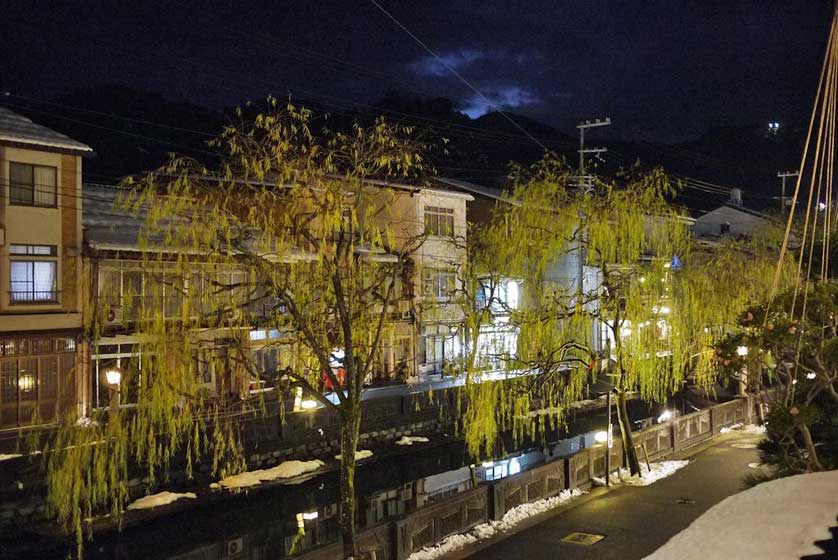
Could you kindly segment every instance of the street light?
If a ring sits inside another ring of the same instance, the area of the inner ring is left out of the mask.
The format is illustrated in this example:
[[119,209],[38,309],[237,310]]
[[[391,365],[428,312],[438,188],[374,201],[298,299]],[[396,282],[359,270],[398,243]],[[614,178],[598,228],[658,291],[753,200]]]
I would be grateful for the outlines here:
[[600,431],[595,433],[594,438],[597,443],[607,443],[608,439],[608,432],[606,431]]
[[738,346],[736,352],[738,356],[742,356],[743,357],[748,355],[748,348],[745,346]]
[[118,368],[112,368],[105,371],[105,377],[107,384],[112,387],[116,387],[120,386],[122,373]]
[[104,372],[105,379],[110,393],[109,406],[109,415],[112,419],[116,415],[119,407],[120,393],[120,386],[122,375],[121,369],[117,367],[112,367]]
[[671,419],[672,417],[672,412],[668,410],[664,410],[658,418],[658,423],[662,423],[667,421]]

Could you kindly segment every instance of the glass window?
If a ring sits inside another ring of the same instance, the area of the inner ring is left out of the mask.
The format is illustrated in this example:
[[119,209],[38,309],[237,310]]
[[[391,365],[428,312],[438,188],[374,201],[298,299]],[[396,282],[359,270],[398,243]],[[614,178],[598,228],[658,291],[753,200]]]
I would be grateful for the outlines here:
[[56,207],[57,203],[56,190],[57,180],[57,171],[55,167],[40,166],[11,162],[10,167],[10,204],[46,207]]
[[18,382],[19,393],[21,402],[35,401],[37,397],[37,358],[24,358],[19,361]]
[[17,359],[0,361],[0,403],[5,404],[17,403],[17,394],[18,390],[17,383]]
[[32,302],[57,302],[57,263],[53,261],[25,261],[13,260],[10,264],[10,299],[11,303]]
[[11,255],[24,255],[47,256],[57,256],[57,247],[53,245],[35,245],[11,244],[9,251]]
[[456,281],[456,276],[454,271],[443,269],[425,268],[423,271],[423,296],[430,298],[440,300],[448,299],[452,296],[455,289]]
[[38,398],[48,400],[57,398],[58,380],[58,356],[40,357],[40,394]]
[[435,207],[429,206],[425,206],[424,211],[424,217],[425,233],[429,235],[438,236],[452,236],[454,232],[454,210],[450,208]]

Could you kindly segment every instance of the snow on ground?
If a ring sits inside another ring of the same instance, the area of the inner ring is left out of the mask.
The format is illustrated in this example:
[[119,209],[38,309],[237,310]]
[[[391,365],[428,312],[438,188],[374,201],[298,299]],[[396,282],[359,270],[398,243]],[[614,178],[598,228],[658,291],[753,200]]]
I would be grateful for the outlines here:
[[20,454],[0,454],[0,462],[4,461],[18,458],[23,456]]
[[736,558],[758,558],[764,560],[774,560],[798,558],[805,555],[823,553],[813,543],[830,537],[828,527],[835,525],[838,512],[838,471],[827,471],[783,478],[763,483],[727,498],[707,511],[689,526],[645,560],[706,560]]
[[720,433],[728,433],[733,431],[742,429],[745,426],[741,423],[735,423],[728,427],[723,427],[720,429]]
[[432,547],[427,547],[410,555],[407,560],[434,560],[474,543],[491,537],[500,532],[508,531],[526,519],[540,514],[569,502],[584,493],[577,489],[570,491],[566,490],[556,496],[516,507],[508,511],[504,516],[502,520],[490,522],[476,526],[467,533],[450,535],[439,544]]
[[[610,481],[613,486],[624,484],[638,486],[646,486],[671,475],[688,464],[689,460],[674,460],[651,463],[651,472],[645,463],[641,463],[641,476],[631,476],[629,470],[622,468],[618,471],[614,471]],[[594,478],[593,480],[596,485],[605,486],[605,478]]]
[[[356,450],[355,455],[355,460],[358,461],[369,458],[373,456],[373,452],[370,450]],[[339,461],[342,460],[342,454],[335,455],[335,459]]]
[[271,468],[244,472],[223,479],[218,482],[220,486],[230,489],[241,488],[245,488],[258,485],[263,482],[296,477],[316,470],[324,466],[324,462],[319,460],[305,461],[292,460],[283,462]]
[[741,423],[736,423],[728,427],[721,428],[720,433],[729,433],[735,431],[739,431],[743,433],[750,434],[764,434],[766,431],[766,426],[762,425],[758,425],[750,424],[746,426]]
[[410,446],[416,443],[426,443],[430,441],[427,437],[415,436],[403,436],[395,442],[396,445],[405,446]]
[[197,498],[196,494],[190,492],[184,493],[175,493],[166,491],[155,494],[146,496],[135,501],[127,506],[127,510],[135,510],[148,509],[169,504],[179,499],[184,498],[195,499]]

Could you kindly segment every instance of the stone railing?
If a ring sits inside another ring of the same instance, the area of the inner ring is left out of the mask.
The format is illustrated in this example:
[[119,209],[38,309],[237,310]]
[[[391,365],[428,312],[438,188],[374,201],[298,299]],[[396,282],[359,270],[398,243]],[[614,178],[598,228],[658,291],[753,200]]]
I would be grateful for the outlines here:
[[[452,534],[465,532],[486,521],[502,519],[507,512],[515,507],[554,496],[565,490],[591,488],[594,477],[603,477],[605,473],[605,454],[609,451],[604,444],[578,451],[571,456],[555,460],[497,481],[489,482],[440,502],[418,509],[391,523],[392,528],[389,533],[383,529],[386,524],[360,533],[358,539],[361,558],[380,560],[404,560],[412,553],[440,542]],[[701,443],[719,434],[722,428],[737,423],[751,423],[756,417],[756,410],[752,398],[740,398],[700,411],[676,418],[669,422],[653,426],[633,433],[635,445],[645,447],[650,460],[662,459],[678,451]],[[336,544],[309,552],[299,557],[303,560],[317,560],[337,557],[340,547]],[[622,464],[624,454],[617,438],[610,452],[610,467],[615,470]],[[390,541],[386,543],[381,540],[388,534]]]

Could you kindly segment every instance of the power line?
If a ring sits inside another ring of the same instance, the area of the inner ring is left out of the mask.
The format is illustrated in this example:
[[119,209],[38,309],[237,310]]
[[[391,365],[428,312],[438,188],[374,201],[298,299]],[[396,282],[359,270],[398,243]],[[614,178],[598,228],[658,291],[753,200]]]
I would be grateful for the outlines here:
[[490,106],[493,107],[511,123],[542,148],[542,149],[547,150],[546,146],[511,118],[503,111],[493,103],[481,92],[452,67],[441,58],[435,51],[430,48],[389,12],[375,0],[369,0],[374,5],[424,49],[435,58],[449,71],[461,81]]

